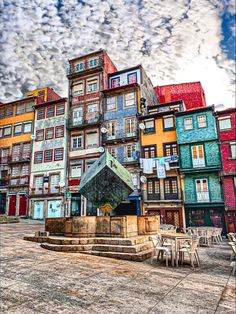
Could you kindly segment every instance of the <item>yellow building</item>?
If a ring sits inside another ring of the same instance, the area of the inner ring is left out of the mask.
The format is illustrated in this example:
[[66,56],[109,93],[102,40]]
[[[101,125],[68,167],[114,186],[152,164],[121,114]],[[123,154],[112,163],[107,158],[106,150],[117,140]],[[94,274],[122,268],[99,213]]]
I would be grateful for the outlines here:
[[161,218],[161,223],[174,225],[178,227],[184,227],[184,212],[182,202],[182,189],[181,180],[179,172],[178,151],[175,124],[175,111],[180,109],[183,105],[181,101],[153,106],[148,108],[148,114],[144,114],[139,117],[140,127],[141,164],[142,172],[141,183],[142,181],[143,201],[145,213],[150,214],[160,214]]
[[25,216],[27,213],[28,189],[30,170],[30,164],[32,140],[31,137],[33,131],[34,115],[33,106],[36,99],[35,97],[31,97],[19,100],[4,104],[0,104],[0,212],[3,214]]

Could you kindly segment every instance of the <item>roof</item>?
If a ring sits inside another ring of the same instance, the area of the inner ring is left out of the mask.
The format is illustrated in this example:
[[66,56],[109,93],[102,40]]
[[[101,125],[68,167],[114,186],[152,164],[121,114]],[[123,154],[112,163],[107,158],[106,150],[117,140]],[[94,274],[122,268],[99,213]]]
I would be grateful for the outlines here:
[[38,97],[34,96],[30,96],[32,97],[28,97],[17,100],[7,103],[0,103],[0,106],[12,105],[12,104],[20,102],[23,102],[36,99]]
[[176,100],[178,101],[173,101],[165,103],[157,104],[148,106],[148,108],[156,108],[168,106],[176,104],[183,104],[183,100]]
[[90,53],[79,56],[72,59],[67,60],[70,62],[74,61],[78,59],[80,59],[91,56],[95,54],[101,53],[106,51],[103,49],[101,49]]
[[192,84],[196,84],[197,83],[201,85],[202,86],[201,82],[199,81],[196,81],[192,82],[178,83],[171,84],[159,85],[155,86],[154,88],[170,86],[181,85]]
[[231,108],[224,109],[220,111],[216,111],[216,115],[224,114],[236,112],[236,108],[231,107]]
[[186,115],[190,113],[196,113],[194,112],[198,113],[197,112],[207,111],[211,110],[214,111],[214,107],[213,105],[211,106],[205,107],[195,108],[179,112],[176,113],[176,115]]

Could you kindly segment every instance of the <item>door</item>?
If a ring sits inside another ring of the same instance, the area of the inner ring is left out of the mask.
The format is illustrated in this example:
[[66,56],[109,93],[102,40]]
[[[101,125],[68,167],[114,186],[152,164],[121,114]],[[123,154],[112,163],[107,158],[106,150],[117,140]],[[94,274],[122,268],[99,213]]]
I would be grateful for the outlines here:
[[197,202],[209,202],[209,195],[208,184],[208,180],[206,179],[196,179],[196,188],[197,198]]
[[200,145],[196,146],[192,146],[191,151],[192,149],[192,161],[194,169],[196,167],[205,167],[205,163],[204,152],[203,145]]
[[71,197],[71,216],[81,216],[81,195],[76,193]]
[[44,217],[44,201],[34,201],[34,206],[33,219],[43,219]]
[[166,224],[170,224],[175,226],[178,227],[180,226],[180,220],[179,211],[173,210],[166,210],[165,212],[166,220]]
[[5,214],[6,212],[6,193],[0,193],[0,214]]
[[20,195],[19,198],[19,214],[20,216],[24,216],[26,215],[27,207],[27,199],[26,195]]
[[48,212],[47,217],[50,218],[55,218],[63,216],[61,214],[61,200],[50,200],[52,201],[48,201]]
[[9,198],[9,211],[8,215],[11,216],[15,216],[16,214],[16,195],[10,195]]

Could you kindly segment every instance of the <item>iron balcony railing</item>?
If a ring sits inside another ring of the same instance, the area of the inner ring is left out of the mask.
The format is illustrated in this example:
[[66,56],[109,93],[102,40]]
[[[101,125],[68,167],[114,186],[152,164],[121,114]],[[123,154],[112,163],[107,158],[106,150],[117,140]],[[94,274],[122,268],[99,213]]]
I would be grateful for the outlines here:
[[126,139],[133,138],[138,136],[138,130],[135,130],[135,129],[131,131],[123,130],[118,130],[114,132],[111,134],[106,133],[104,136],[104,140],[105,142],[110,141]]
[[16,155],[12,155],[10,159],[9,157],[9,163],[22,162],[30,161],[31,159],[31,152],[26,152],[28,153],[24,153]]
[[102,121],[102,115],[98,112],[96,112],[86,113],[85,117],[81,117],[75,118],[70,117],[68,123],[68,128],[72,128],[81,127],[91,124],[101,123]]
[[44,187],[36,188],[32,187],[29,194],[32,195],[42,195],[55,194],[59,194],[63,193],[64,189],[58,186],[54,186],[52,187],[47,188],[47,187],[42,188]]
[[208,203],[221,202],[223,201],[222,196],[222,194],[218,192],[212,192],[206,191],[208,192],[198,192],[194,193],[188,192],[185,193],[185,202],[188,203]]
[[21,176],[23,177],[11,178],[9,180],[9,186],[15,186],[24,185],[28,185],[29,183],[29,176]]

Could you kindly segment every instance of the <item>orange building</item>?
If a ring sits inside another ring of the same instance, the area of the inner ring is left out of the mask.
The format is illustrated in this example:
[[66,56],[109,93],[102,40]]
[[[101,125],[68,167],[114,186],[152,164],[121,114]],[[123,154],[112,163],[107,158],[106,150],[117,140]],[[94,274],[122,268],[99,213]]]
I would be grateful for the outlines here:
[[142,186],[144,210],[148,214],[159,214],[161,218],[161,223],[174,225],[180,228],[184,226],[184,212],[182,202],[182,186],[179,172],[178,151],[175,124],[175,112],[184,108],[182,101],[178,101],[150,107],[148,107],[148,113],[140,116],[139,119],[140,123],[141,165],[142,174],[141,178]]
[[4,104],[0,104],[0,213],[3,214],[25,216],[27,213],[28,191],[31,151],[32,141],[31,137],[33,130],[34,113],[33,108],[36,98],[34,97],[30,97],[28,98],[19,100]]

